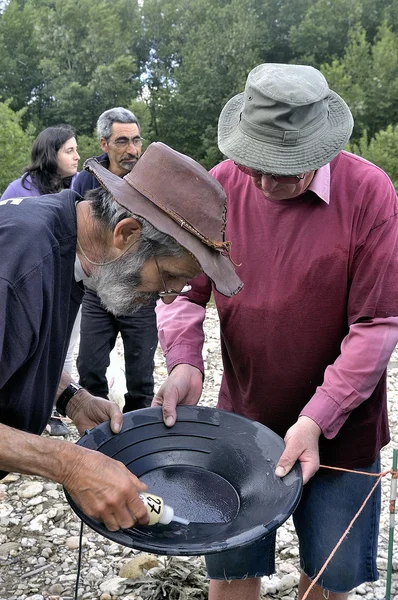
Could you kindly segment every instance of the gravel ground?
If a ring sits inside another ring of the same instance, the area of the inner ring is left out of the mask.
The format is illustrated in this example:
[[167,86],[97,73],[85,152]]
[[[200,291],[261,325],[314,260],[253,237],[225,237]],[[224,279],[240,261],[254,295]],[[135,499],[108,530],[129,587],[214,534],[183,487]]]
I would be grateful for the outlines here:
[[[59,485],[34,477],[12,474],[0,482],[0,600],[70,600],[74,598],[77,568],[80,522],[71,510]],[[79,598],[98,600],[207,600],[207,581],[202,558],[156,557],[118,545],[100,536],[85,526],[83,530],[83,549],[79,591]],[[290,518],[277,532],[277,572],[272,578],[262,578],[263,599],[293,600],[297,598],[298,566],[298,546]],[[219,327],[216,309],[210,308],[205,322],[206,336],[204,355],[206,366],[205,386],[201,404],[215,406],[222,372],[218,336]],[[389,498],[391,477],[387,476],[382,481],[383,503],[378,560],[380,579],[376,584],[359,586],[349,599],[385,599],[389,528]],[[382,469],[391,469],[393,446],[398,447],[398,353],[396,350],[390,363],[388,380],[390,419],[393,441],[382,453]],[[398,516],[396,518],[391,600],[398,600]],[[166,378],[166,371],[161,353],[158,348],[155,367],[156,388]],[[120,382],[120,374],[117,369],[110,373],[115,401],[123,392]],[[77,441],[78,435],[73,425],[69,424],[68,440]],[[122,355],[121,345],[118,341],[117,352]]]

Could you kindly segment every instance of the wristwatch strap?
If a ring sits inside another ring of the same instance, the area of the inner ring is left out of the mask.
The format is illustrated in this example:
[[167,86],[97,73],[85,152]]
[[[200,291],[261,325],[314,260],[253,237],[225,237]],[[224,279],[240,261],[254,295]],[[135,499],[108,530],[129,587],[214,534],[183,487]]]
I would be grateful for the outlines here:
[[78,384],[74,383],[70,383],[62,393],[59,397],[56,402],[56,409],[62,416],[66,417],[66,409],[67,405],[71,399],[82,387]]

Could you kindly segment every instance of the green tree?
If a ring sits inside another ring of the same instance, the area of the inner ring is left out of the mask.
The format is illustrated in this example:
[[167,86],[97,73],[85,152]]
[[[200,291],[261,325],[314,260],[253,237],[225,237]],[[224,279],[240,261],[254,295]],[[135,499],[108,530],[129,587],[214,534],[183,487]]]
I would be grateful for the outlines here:
[[[183,3],[148,0],[143,4],[144,18],[144,30],[148,36],[149,58],[146,67],[147,74],[146,83],[148,91],[152,135],[181,151],[193,156],[208,167],[213,163],[215,156],[221,157],[217,149],[216,127],[219,114],[226,100],[234,94],[243,90],[248,71],[259,62],[259,54],[256,49],[259,45],[261,25],[250,1],[228,0],[215,5],[209,0],[187,0]],[[159,38],[152,33],[158,32]],[[168,32],[163,36],[162,31]]]
[[373,138],[369,140],[366,129],[357,143],[352,143],[348,145],[347,149],[352,152],[374,163],[387,172],[398,192],[398,163],[396,158],[398,155],[398,125],[390,125],[384,130],[377,132]]
[[2,126],[0,129],[0,194],[4,192],[9,183],[15,179],[21,176],[23,167],[28,164],[30,156],[30,151],[33,139],[33,128],[30,124],[25,130],[21,123],[24,111],[14,112],[10,107],[11,101],[0,102],[0,119]]
[[122,0],[56,0],[52,2],[41,2],[48,5],[46,19],[40,22],[40,47],[43,58],[40,64],[44,80],[44,84],[38,96],[40,104],[41,119],[52,124],[65,120],[76,126],[80,133],[90,134],[100,113],[113,106],[126,105],[137,96],[140,88],[139,72],[134,48],[136,43],[139,26],[138,4]]
[[344,57],[340,60],[336,59],[329,64],[325,64],[321,65],[321,71],[325,76],[331,89],[343,97],[351,109],[354,119],[355,126],[354,131],[354,138],[360,136],[363,130],[367,125],[367,96],[366,92],[368,75],[372,67],[371,50],[371,45],[366,39],[366,31],[362,28],[354,28],[349,32],[348,39],[348,43]]
[[391,27],[383,22],[378,29],[376,38],[371,50],[372,56],[372,67],[369,72],[366,84],[366,94],[367,98],[366,105],[369,121],[367,125],[370,135],[373,135],[376,131],[384,129],[391,123],[394,124],[398,122],[398,35],[392,31]]
[[296,59],[300,57],[300,61],[319,67],[323,63],[342,56],[348,40],[348,34],[351,28],[360,24],[362,15],[362,0],[352,0],[348,2],[344,0],[315,0],[308,9],[302,21],[291,27],[289,40]]
[[[10,99],[10,107],[14,110],[19,110],[24,107],[30,106],[34,100],[36,94],[42,83],[41,73],[39,67],[41,56],[37,43],[35,28],[39,12],[33,4],[24,0],[11,0],[0,15],[0,45],[1,49],[0,58],[0,100]],[[29,119],[30,109],[25,114],[24,120]]]
[[389,124],[398,122],[398,36],[384,23],[379,26],[373,45],[366,40],[366,31],[362,28],[358,29],[354,28],[349,34],[349,42],[343,57],[321,67],[332,89],[341,95],[347,102],[352,110],[355,122],[354,139],[359,139],[363,131],[367,130],[370,139],[378,131],[386,128]]
[[96,131],[91,136],[83,134],[77,138],[78,146],[78,152],[80,156],[79,167],[79,171],[83,170],[83,165],[86,159],[91,157],[100,155],[102,152],[100,147],[99,142],[96,136]]
[[100,113],[111,106],[126,105],[136,98],[141,86],[136,48],[140,47],[140,20],[138,3],[126,0],[11,0],[0,17],[0,42],[4,50],[0,57],[0,81],[3,99],[13,97],[13,109],[18,110],[27,105],[26,117],[34,122],[37,129],[62,122],[67,122],[75,126],[80,133],[90,134]]

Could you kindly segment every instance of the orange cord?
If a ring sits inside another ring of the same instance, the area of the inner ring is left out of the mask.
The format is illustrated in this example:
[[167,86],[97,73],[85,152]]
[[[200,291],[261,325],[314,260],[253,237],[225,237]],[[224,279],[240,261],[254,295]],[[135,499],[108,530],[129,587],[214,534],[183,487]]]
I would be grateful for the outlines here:
[[320,465],[320,467],[328,469],[365,475],[378,478],[368,495],[353,518],[328,557],[316,577],[312,580],[311,584],[307,589],[301,600],[305,600],[308,598],[309,594],[330,562],[352,527],[354,523],[364,508],[366,504],[384,476],[391,473],[393,478],[398,478],[398,472],[393,472],[392,469],[379,473],[371,473],[351,470],[342,468]]

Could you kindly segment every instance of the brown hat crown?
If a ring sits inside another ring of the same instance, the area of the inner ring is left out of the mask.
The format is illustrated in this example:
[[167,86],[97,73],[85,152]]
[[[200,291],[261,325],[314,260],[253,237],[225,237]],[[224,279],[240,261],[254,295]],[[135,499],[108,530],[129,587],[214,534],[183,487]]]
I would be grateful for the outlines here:
[[[142,157],[131,171],[124,177],[126,181],[165,212],[182,227],[197,236],[210,247],[228,250],[229,244],[224,241],[226,214],[226,195],[222,186],[198,163],[189,157],[179,153],[164,144],[158,142],[150,145]],[[154,173],[152,177],[148,177],[148,172]]]
[[231,243],[224,240],[226,220],[226,195],[222,186],[199,164],[189,157],[179,153],[162,143],[157,142],[150,145],[139,160],[132,171],[122,178],[109,171],[94,158],[86,160],[84,167],[93,173],[101,185],[110,191],[117,202],[136,215],[144,218],[160,231],[172,237],[195,257],[204,271],[210,278],[219,292],[227,296],[231,296],[239,292],[243,285],[236,273],[228,255]]

